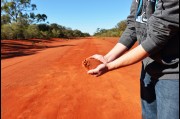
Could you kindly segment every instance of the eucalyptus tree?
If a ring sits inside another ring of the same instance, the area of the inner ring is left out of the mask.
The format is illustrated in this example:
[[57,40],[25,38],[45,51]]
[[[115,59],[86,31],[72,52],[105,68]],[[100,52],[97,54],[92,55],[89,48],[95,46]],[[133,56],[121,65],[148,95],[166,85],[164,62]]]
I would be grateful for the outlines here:
[[32,11],[37,10],[37,8],[36,4],[31,4],[31,0],[1,0],[1,16],[5,16],[10,19],[9,20],[10,23],[14,22],[18,22],[24,20],[28,22],[29,23],[39,22],[44,21],[48,18],[47,17],[45,14],[37,14],[37,15]]

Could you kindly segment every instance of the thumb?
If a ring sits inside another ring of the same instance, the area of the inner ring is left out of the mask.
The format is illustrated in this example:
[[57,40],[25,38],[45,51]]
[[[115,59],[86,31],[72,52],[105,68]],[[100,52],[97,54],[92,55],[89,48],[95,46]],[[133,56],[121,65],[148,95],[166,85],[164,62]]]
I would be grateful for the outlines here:
[[88,74],[94,75],[98,73],[98,70],[94,69],[90,70],[89,69]]
[[86,73],[91,74],[95,73],[94,72],[94,70],[90,70]]

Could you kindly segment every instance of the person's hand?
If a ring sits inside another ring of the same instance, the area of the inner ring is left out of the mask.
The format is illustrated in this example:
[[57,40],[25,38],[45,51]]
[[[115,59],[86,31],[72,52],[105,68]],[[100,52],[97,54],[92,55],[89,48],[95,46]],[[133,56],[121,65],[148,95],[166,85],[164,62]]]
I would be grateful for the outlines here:
[[108,72],[108,66],[107,68],[106,64],[100,64],[100,65],[96,67],[98,68],[93,69],[88,71],[88,74],[92,75],[97,77],[102,75],[107,72]]
[[98,60],[105,64],[109,63],[108,62],[107,59],[104,58],[104,56],[97,54],[94,55],[90,57]]

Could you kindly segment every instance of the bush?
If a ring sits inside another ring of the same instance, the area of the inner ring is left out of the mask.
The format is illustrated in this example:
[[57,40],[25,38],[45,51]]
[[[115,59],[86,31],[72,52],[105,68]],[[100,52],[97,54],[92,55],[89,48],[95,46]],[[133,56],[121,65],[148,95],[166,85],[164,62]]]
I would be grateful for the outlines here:
[[127,26],[127,22],[126,21],[122,21],[118,23],[115,28],[109,29],[102,29],[98,28],[96,34],[95,32],[94,36],[103,37],[120,37],[126,28]]
[[1,39],[14,39],[15,35],[12,28],[10,24],[5,24],[1,26]]
[[39,24],[37,25],[40,31],[50,31],[51,30],[49,25],[45,24]]
[[82,37],[91,36],[87,33],[83,33],[79,30],[72,30],[71,28],[67,28],[56,24],[49,26],[51,25],[45,24],[39,24],[29,25],[23,22],[16,22],[14,23],[1,25],[1,31],[2,29],[1,35],[1,39],[28,39],[35,38],[48,39],[56,37],[57,38],[69,38]]
[[50,39],[52,35],[49,31],[40,31],[40,38],[43,39]]
[[26,28],[21,25],[22,24],[17,23],[13,23],[11,24],[5,24],[1,26],[1,31],[2,29],[1,35],[1,39],[24,39],[24,33],[23,33],[25,29]]
[[24,29],[25,31],[26,27],[20,23],[12,23],[11,26],[13,30],[13,34],[15,35],[14,39],[24,39]]
[[53,29],[52,32],[52,37],[57,38],[59,37],[61,33],[60,34],[60,30]]
[[35,25],[29,25],[27,29],[24,31],[24,35],[25,39],[38,38],[40,38],[40,33],[38,27]]

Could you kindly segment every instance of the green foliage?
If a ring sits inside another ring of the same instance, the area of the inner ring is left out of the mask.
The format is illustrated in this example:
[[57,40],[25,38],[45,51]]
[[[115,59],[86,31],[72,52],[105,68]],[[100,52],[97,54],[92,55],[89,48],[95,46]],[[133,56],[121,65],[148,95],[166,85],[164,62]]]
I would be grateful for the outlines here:
[[11,19],[9,15],[7,14],[5,15],[1,15],[1,25],[11,23],[11,20],[9,19]]
[[44,14],[37,14],[36,16],[35,14],[35,19],[37,19],[37,22],[45,22],[47,18],[48,17]]
[[56,29],[58,30],[55,29],[52,29],[52,37],[54,38],[58,38],[61,33],[60,30]]
[[51,33],[48,31],[40,31],[40,37],[38,38],[45,39],[50,39],[51,37]]
[[1,3],[2,3],[1,7],[2,13],[1,11],[1,16],[4,15],[8,15],[10,19],[9,18],[10,22],[18,22],[18,20],[23,18],[27,20],[29,23],[46,21],[47,17],[45,14],[39,14],[35,15],[32,11],[36,10],[37,8],[38,7],[34,4],[31,4],[31,0],[12,0],[6,1],[8,0],[2,0]]
[[[70,28],[69,28],[56,24],[55,23],[50,25],[46,23],[41,24],[47,20],[47,16],[44,14],[36,14],[32,11],[36,10],[36,6],[37,7],[35,4],[31,4],[31,0],[1,0],[1,25],[1,31],[2,29],[1,35],[1,39],[26,39],[37,38],[48,39],[53,37],[60,38],[69,38],[80,37],[84,37],[91,36],[87,33],[83,33],[79,30],[73,30]],[[38,23],[42,23],[40,24],[36,24]]]
[[37,25],[40,31],[50,31],[50,26],[46,24],[39,24]]
[[37,26],[38,25],[29,25],[27,29],[25,29],[24,34],[25,39],[38,38],[40,37],[40,32]]
[[11,26],[13,30],[13,34],[17,35],[16,36],[15,39],[24,39],[24,29],[26,28],[23,24],[19,23],[14,23],[12,24],[11,25]]
[[13,34],[13,30],[10,24],[5,24],[1,26],[1,39],[14,39],[15,35]]
[[19,22],[17,23],[15,22],[11,24],[3,24],[1,27],[2,32],[1,33],[1,39],[24,39],[39,38],[43,39],[58,38],[68,38],[83,37],[87,37],[91,36],[87,33],[83,33],[79,30],[72,30],[71,28],[67,28],[63,26],[56,24],[50,24],[52,25],[44,24],[35,24],[29,25],[25,23],[24,24]]
[[24,29],[25,27],[18,23],[13,23],[11,24],[5,24],[1,26],[1,31],[2,29],[1,35],[1,39],[24,39]]
[[127,26],[127,22],[125,20],[120,22],[119,22],[116,27],[118,29],[121,31],[124,31],[125,30]]
[[94,35],[94,36],[103,37],[120,37],[125,29],[126,29],[127,25],[126,21],[122,21],[118,23],[115,28],[109,29],[103,29],[97,28],[97,30],[95,34]]

